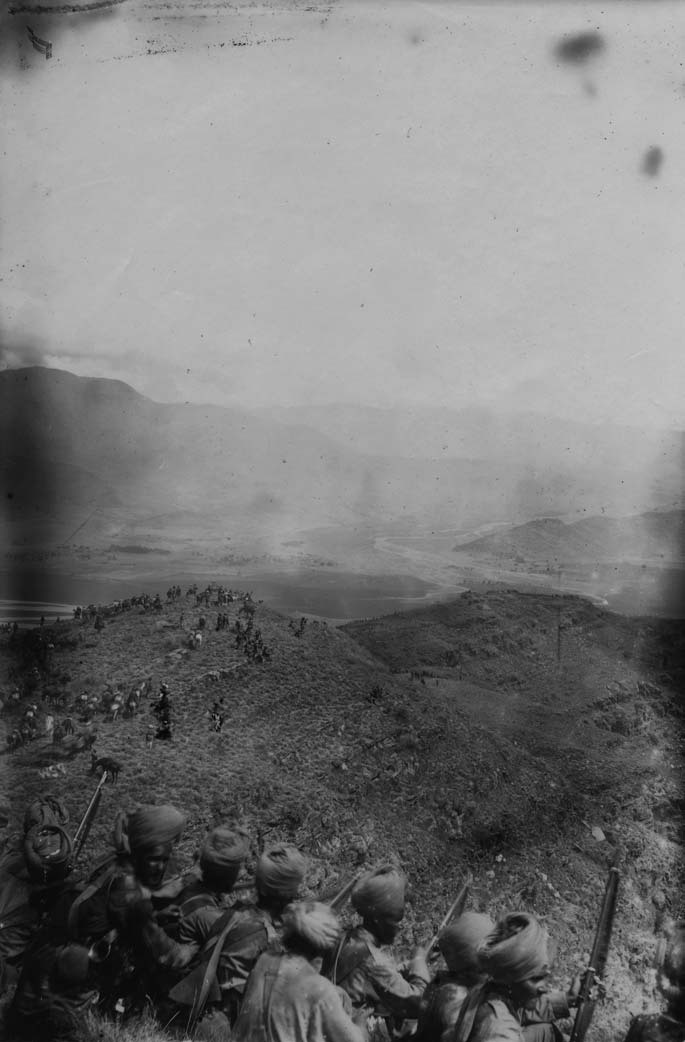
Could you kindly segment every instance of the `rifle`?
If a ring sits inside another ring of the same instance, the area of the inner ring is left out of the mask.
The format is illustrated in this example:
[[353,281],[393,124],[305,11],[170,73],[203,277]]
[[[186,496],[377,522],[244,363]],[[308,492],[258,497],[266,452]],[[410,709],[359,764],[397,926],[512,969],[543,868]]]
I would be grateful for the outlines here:
[[602,979],[607,961],[620,875],[616,868],[611,868],[609,874],[600,913],[589,964],[583,975],[578,1001],[578,1006],[569,1042],[582,1042],[589,1027],[596,1003],[602,995],[603,989]]
[[325,901],[336,913],[342,909],[360,877],[360,873],[356,873],[331,899]]
[[440,935],[453,919],[458,917],[463,913],[469,893],[470,886],[473,880],[473,876],[469,874],[465,882],[454,901],[443,918],[436,932],[428,944],[423,950],[424,958],[428,959],[436,946]]
[[73,845],[73,852],[72,859],[75,861],[78,857],[86,841],[101,799],[101,791],[107,779],[108,774],[107,770],[104,770],[81,821],[74,836]]

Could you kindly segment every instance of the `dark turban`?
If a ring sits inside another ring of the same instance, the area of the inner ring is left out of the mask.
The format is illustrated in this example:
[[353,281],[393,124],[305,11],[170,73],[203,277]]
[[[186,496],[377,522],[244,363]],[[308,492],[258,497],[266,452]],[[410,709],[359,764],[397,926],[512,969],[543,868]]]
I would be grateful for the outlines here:
[[127,815],[120,815],[115,826],[114,835],[115,846],[120,853],[137,853],[159,847],[166,848],[170,851],[173,844],[180,836],[186,823],[186,817],[171,805],[144,805]]
[[341,928],[337,915],[329,905],[310,900],[290,904],[286,909],[283,916],[283,936],[284,942],[302,940],[318,953],[322,954],[332,949],[340,938]]
[[249,852],[249,838],[247,833],[240,829],[231,829],[225,826],[217,826],[207,835],[200,849],[200,865],[206,881],[221,885],[224,890],[228,890],[233,886]]
[[364,918],[377,920],[384,919],[399,921],[404,914],[406,886],[406,876],[392,865],[385,865],[369,872],[361,878],[352,891],[351,902],[355,910]]
[[69,871],[72,852],[72,841],[68,834],[60,825],[35,825],[28,831],[24,841],[24,853],[29,876],[43,883],[51,883],[65,878]]
[[256,888],[263,896],[281,898],[291,898],[295,897],[304,880],[306,871],[306,863],[304,857],[295,847],[279,844],[262,853],[258,860],[256,870]]
[[495,923],[485,914],[467,911],[442,930],[438,939],[438,947],[448,967],[452,972],[473,975],[481,973],[477,949],[495,929]]
[[502,918],[491,935],[479,946],[478,955],[482,970],[495,980],[507,984],[514,984],[548,971],[548,936],[546,930],[533,916],[526,913],[512,913]]

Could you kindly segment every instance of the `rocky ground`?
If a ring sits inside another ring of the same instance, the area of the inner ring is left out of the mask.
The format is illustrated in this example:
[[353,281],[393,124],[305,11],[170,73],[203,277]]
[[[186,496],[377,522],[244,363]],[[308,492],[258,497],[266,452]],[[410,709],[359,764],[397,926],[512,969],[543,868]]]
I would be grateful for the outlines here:
[[[98,708],[91,724],[76,719],[77,730],[97,729],[96,752],[121,761],[120,781],[108,785],[83,858],[83,869],[106,849],[114,812],[142,801],[174,802],[188,814],[188,827],[177,851],[176,866],[187,866],[203,833],[220,819],[242,822],[254,836],[253,857],[264,842],[283,838],[298,844],[310,856],[309,890],[329,893],[356,871],[389,858],[401,864],[411,880],[412,896],[400,947],[428,938],[468,872],[474,873],[469,906],[496,913],[523,907],[543,918],[556,942],[555,980],[563,986],[587,959],[608,869],[620,868],[621,886],[607,977],[609,996],[592,1021],[591,1037],[601,1041],[622,1037],[631,1015],[657,1005],[651,963],[656,943],[671,919],[685,914],[682,896],[682,687],[685,640],[679,623],[615,616],[579,598],[496,591],[465,594],[450,603],[340,627],[289,619],[258,603],[254,619],[270,657],[258,663],[236,648],[233,629],[215,630],[217,614],[228,611],[232,628],[241,603],[198,608],[193,594],[156,611],[139,607],[105,616],[103,629],[75,621],[1,639],[3,712],[0,724],[8,734],[32,700],[43,717],[51,697],[57,719],[75,714],[79,694],[106,695],[107,686],[127,691],[150,676],[154,692],[163,679],[170,685],[174,730],[172,742],[148,741],[154,718],[145,699],[134,717],[109,722]],[[26,799],[48,790],[64,798],[78,822],[98,779],[89,774],[90,755],[70,742],[54,745],[41,738],[2,758],[8,836],[19,824]],[[227,709],[222,732],[213,732],[209,712],[221,696]],[[202,613],[207,619],[200,648],[188,645]]]

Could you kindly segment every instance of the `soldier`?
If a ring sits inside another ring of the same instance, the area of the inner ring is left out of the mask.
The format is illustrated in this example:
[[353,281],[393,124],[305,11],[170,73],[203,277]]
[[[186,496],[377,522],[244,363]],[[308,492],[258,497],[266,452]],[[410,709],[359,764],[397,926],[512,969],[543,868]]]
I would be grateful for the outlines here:
[[657,986],[666,1001],[666,1008],[664,1012],[637,1016],[632,1021],[624,1042],[681,1042],[685,1034],[685,922],[681,922],[675,928],[668,942],[660,946],[656,959],[657,977]]
[[489,1042],[496,1039],[500,1042],[524,1042],[521,1024],[525,1013],[536,1009],[542,997],[548,992],[547,979],[549,975],[548,936],[541,924],[530,914],[519,912],[504,916],[497,924],[495,929],[478,948],[479,963],[485,980],[471,990],[461,1006],[455,1026],[445,1036],[447,1042]]
[[27,811],[25,835],[6,851],[0,863],[0,993],[17,979],[17,972],[25,952],[43,921],[59,898],[68,881],[73,842],[63,827],[55,823],[36,823]]
[[296,897],[305,877],[306,865],[304,858],[296,848],[279,843],[263,853],[258,859],[255,883],[258,901],[254,904],[235,905],[216,920],[193,972],[170,991],[170,998],[181,1007],[197,1006],[197,996],[203,980],[211,969],[214,950],[215,968],[210,977],[204,1000],[199,1003],[199,1012],[207,1005],[212,1011],[220,1011],[229,1026],[235,1022],[248,977],[259,956],[269,947],[278,945],[281,920],[285,907]]
[[169,686],[165,683],[161,683],[159,691],[160,691],[158,699],[153,703],[152,708],[156,715],[160,718],[171,709]]
[[164,740],[168,740],[172,738],[171,719],[171,705],[170,701],[169,688],[166,683],[160,683],[160,696],[152,706],[153,712],[158,716],[158,728],[155,737]]
[[438,947],[446,963],[447,970],[438,972],[426,989],[415,1035],[416,1042],[439,1042],[443,1032],[455,1024],[460,1008],[470,989],[482,981],[483,974],[479,964],[477,948],[494,931],[495,925],[488,915],[467,911],[441,931],[438,940]]
[[406,965],[398,967],[391,953],[382,948],[393,943],[404,915],[405,907],[406,877],[391,865],[385,865],[367,873],[355,886],[351,895],[351,903],[362,919],[362,924],[352,928],[341,940],[335,952],[328,956],[326,969],[330,979],[348,994],[355,1009],[365,1011],[367,1016],[385,1019],[416,1019],[420,1013],[422,997],[430,977],[424,954],[419,947]]
[[293,903],[285,910],[283,918],[283,952],[268,951],[261,955],[250,977],[242,1006],[231,1036],[234,1042],[365,1042],[366,1035],[354,1022],[344,1007],[340,991],[319,972],[323,955],[334,947],[340,935],[338,918],[328,906],[312,901]]
[[98,984],[102,1007],[111,1011],[120,999],[127,1010],[134,1009],[148,990],[154,989],[154,974],[181,971],[197,952],[197,946],[178,944],[155,921],[151,896],[161,886],[173,845],[179,838],[185,824],[185,818],[175,807],[143,805],[128,815],[120,814],[114,828],[115,857],[107,870],[84,890],[71,907],[69,918],[70,939],[94,948],[100,965]]
[[232,829],[226,826],[217,826],[207,835],[200,850],[199,863],[201,875],[187,884],[178,896],[177,901],[180,918],[178,939],[185,943],[194,942],[201,946],[205,943],[216,920],[221,916],[226,897],[232,890],[249,852],[249,838],[247,833],[239,828]]

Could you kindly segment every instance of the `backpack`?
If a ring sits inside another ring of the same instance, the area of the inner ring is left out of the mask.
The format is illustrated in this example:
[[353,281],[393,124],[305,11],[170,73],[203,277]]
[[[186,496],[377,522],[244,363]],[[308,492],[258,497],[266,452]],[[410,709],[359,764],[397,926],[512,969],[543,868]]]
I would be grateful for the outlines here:
[[69,812],[62,801],[51,794],[46,794],[37,798],[27,807],[24,818],[24,834],[28,833],[32,827],[57,826],[64,828],[68,825],[70,818]]

